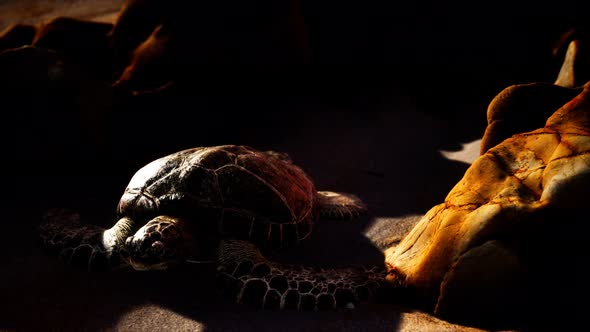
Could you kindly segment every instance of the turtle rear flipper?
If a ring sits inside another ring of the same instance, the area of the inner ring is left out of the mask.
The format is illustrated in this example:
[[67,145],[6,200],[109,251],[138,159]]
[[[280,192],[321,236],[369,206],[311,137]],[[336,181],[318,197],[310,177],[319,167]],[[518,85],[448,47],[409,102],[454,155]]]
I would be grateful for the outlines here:
[[318,191],[318,206],[321,218],[322,217],[341,219],[352,219],[367,212],[367,208],[360,198],[354,195],[346,193],[327,191]]
[[219,247],[216,285],[219,292],[225,297],[237,303],[270,310],[289,310],[316,311],[354,308],[357,304],[380,301],[380,293],[387,291],[389,286],[385,281],[385,272],[383,267],[377,266],[370,268],[366,268],[362,266],[324,267],[305,266],[297,264],[283,264],[267,260],[254,244],[246,241],[227,239],[221,242]]

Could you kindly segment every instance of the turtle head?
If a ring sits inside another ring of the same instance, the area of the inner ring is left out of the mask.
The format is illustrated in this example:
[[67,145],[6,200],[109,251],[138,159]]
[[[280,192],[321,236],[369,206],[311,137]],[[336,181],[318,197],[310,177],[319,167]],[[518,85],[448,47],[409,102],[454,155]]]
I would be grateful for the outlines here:
[[186,259],[194,245],[194,241],[188,226],[187,222],[179,218],[167,216],[157,216],[142,227],[133,235],[127,238],[122,249],[122,257],[136,270],[163,270],[175,265]]

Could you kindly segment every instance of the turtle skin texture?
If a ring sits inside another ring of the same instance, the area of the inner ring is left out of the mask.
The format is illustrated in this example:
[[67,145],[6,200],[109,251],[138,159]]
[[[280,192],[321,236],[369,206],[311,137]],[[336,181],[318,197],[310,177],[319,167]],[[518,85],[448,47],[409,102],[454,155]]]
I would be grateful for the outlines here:
[[[590,183],[590,82],[581,89],[573,90],[557,86],[542,86],[547,98],[553,96],[560,100],[566,95],[578,92],[575,96],[555,110],[543,127],[527,132],[512,135],[495,146],[485,150],[448,194],[444,202],[433,207],[398,245],[386,250],[386,262],[389,282],[406,289],[437,315],[449,320],[465,323],[488,323],[511,317],[516,313],[525,314],[524,308],[545,308],[565,301],[566,296],[587,288],[578,267],[585,256],[584,239]],[[502,93],[507,97],[519,87],[512,87]]]
[[263,257],[258,249],[252,243],[232,240],[225,240],[220,246],[219,255],[220,261],[218,265],[216,279],[216,287],[226,297],[237,303],[270,310],[287,310],[318,311],[338,309],[351,309],[361,303],[380,301],[386,301],[388,295],[391,291],[384,279],[385,275],[383,267],[379,266],[368,267],[360,266],[328,267],[298,265],[272,262]]

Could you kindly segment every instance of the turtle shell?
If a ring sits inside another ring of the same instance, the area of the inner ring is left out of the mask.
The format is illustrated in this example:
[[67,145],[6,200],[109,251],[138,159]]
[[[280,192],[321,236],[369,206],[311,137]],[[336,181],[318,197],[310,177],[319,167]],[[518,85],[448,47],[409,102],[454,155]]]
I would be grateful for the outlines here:
[[274,152],[261,152],[246,146],[225,145],[212,147],[201,147],[181,151],[156,160],[143,167],[132,177],[118,205],[119,217],[128,216],[139,222],[145,222],[158,215],[169,215],[186,218],[197,232],[212,232],[222,237],[233,237],[241,239],[247,239],[259,244],[280,247],[296,243],[310,234],[312,224],[315,218],[314,203],[317,194],[314,184],[306,174],[286,157]]

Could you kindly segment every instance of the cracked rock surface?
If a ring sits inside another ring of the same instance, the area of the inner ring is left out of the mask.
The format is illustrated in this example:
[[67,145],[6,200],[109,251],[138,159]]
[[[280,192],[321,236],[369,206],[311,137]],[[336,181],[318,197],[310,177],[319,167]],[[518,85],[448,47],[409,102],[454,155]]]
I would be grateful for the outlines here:
[[[550,287],[561,288],[563,282],[578,290],[577,279],[567,275],[576,271],[575,263],[584,249],[577,246],[581,239],[579,233],[584,227],[581,215],[587,203],[590,168],[590,82],[576,96],[552,114],[542,128],[525,133],[516,134],[490,149],[478,158],[449,193],[443,203],[433,207],[398,245],[385,251],[390,280],[407,287],[433,307],[435,314],[453,320],[463,320],[478,317],[491,320],[497,315],[505,315],[523,305],[530,305],[530,294],[544,291],[531,285],[541,285],[550,292]],[[547,270],[556,266],[569,268],[559,276],[553,276],[550,284],[546,278]],[[551,305],[552,297],[546,297],[547,305]]]

